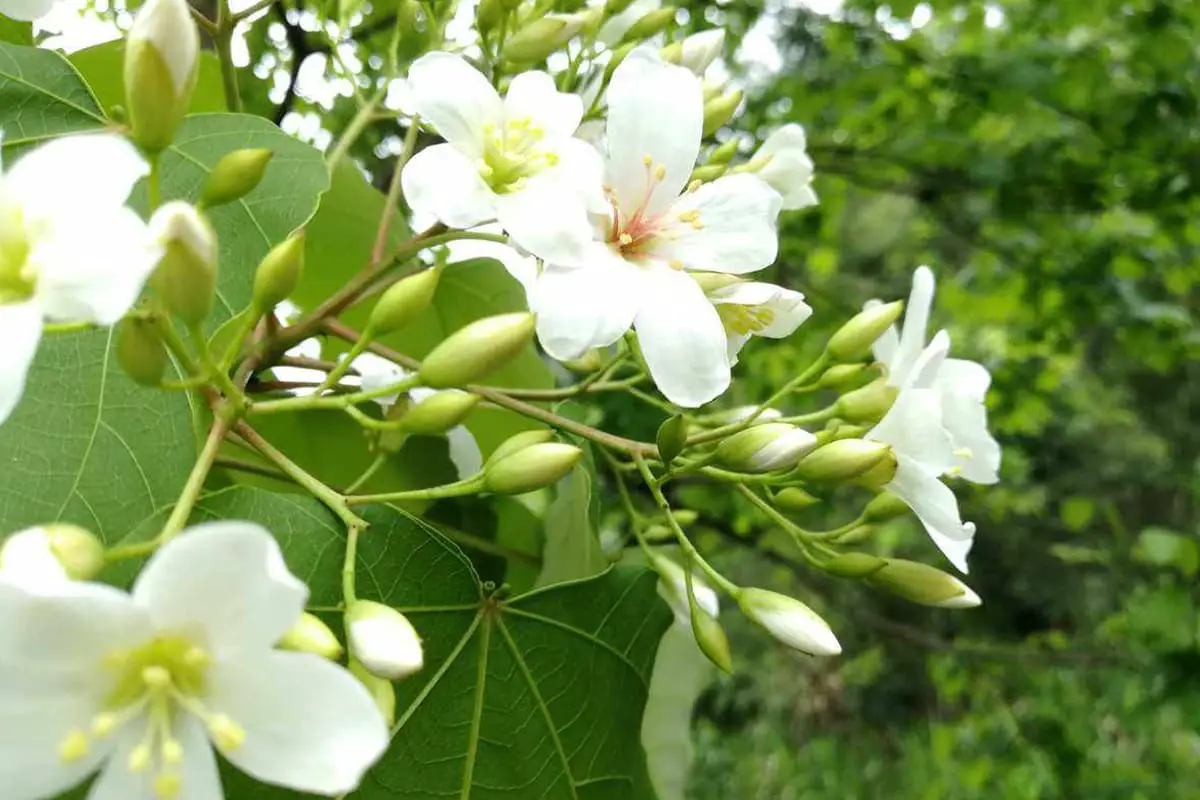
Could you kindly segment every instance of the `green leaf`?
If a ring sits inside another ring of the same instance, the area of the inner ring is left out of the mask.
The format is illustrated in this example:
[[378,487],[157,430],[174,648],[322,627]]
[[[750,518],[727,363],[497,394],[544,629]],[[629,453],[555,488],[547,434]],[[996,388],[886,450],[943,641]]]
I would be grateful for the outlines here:
[[[124,78],[125,40],[119,39],[77,51],[68,56],[69,61],[79,72],[95,94],[101,106],[106,110],[125,103]],[[219,59],[212,52],[202,51],[199,58],[199,74],[189,108],[190,113],[222,112],[226,109]]]
[[52,51],[0,43],[0,131],[4,131],[4,150],[28,146],[47,139],[70,133],[95,130],[106,125],[106,119],[93,94],[78,73],[64,57]]
[[715,669],[698,648],[690,631],[678,625],[671,625],[661,640],[651,680],[648,700],[641,730],[641,741],[646,752],[650,775],[658,800],[684,800],[687,781],[694,752],[691,739],[693,710],[697,700],[712,678]]
[[1194,539],[1162,528],[1152,527],[1142,530],[1138,538],[1138,545],[1134,552],[1135,557],[1142,562],[1156,565],[1173,567],[1188,577],[1194,576],[1200,568],[1200,549]]
[[537,581],[537,586],[546,586],[593,576],[602,572],[609,566],[609,561],[600,546],[592,505],[592,477],[589,470],[580,465],[558,483],[557,496],[545,513],[545,543],[543,553],[543,567]]
[[4,42],[24,46],[33,46],[32,23],[19,21],[0,16],[0,42]]

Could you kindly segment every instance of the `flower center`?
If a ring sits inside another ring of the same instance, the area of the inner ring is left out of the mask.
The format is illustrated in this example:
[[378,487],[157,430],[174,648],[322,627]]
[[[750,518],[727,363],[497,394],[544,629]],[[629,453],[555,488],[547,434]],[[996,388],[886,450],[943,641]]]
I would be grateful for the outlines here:
[[[646,169],[645,187],[637,206],[629,212],[623,211],[611,187],[605,187],[605,192],[613,209],[612,222],[606,240],[627,260],[634,261],[648,257],[657,239],[676,239],[681,234],[680,225],[692,229],[703,228],[698,210],[691,209],[673,213],[650,213],[650,205],[655,189],[666,178],[666,167],[662,164],[656,164],[650,155],[644,155],[643,160]],[[677,261],[670,261],[669,265],[674,269],[683,269],[684,265]],[[700,186],[698,181],[690,184],[687,191],[691,192]]]
[[729,303],[716,306],[719,315],[727,329],[743,336],[762,331],[775,321],[775,311],[765,306],[752,306]]
[[20,207],[7,209],[0,205],[0,305],[15,303],[28,299],[35,292],[37,275],[28,258],[32,248],[28,233],[25,228]]
[[90,731],[71,730],[60,743],[59,754],[61,762],[72,763],[87,756],[92,741],[108,738],[128,724],[144,725],[143,737],[130,752],[126,767],[135,774],[154,772],[153,788],[159,800],[173,800],[182,792],[181,766],[184,747],[173,734],[175,720],[181,712],[192,714],[204,723],[213,741],[221,751],[237,750],[245,739],[245,731],[228,716],[210,711],[201,700],[206,688],[211,659],[205,650],[183,635],[161,635],[133,649],[111,652],[104,659],[102,669],[112,677],[111,687],[104,699],[101,711],[92,719]]
[[556,166],[559,160],[557,154],[544,150],[545,131],[535,126],[529,118],[519,118],[506,121],[504,125],[499,127],[491,123],[486,126],[483,160],[480,171],[488,185],[499,194],[523,189],[525,179],[548,167]]

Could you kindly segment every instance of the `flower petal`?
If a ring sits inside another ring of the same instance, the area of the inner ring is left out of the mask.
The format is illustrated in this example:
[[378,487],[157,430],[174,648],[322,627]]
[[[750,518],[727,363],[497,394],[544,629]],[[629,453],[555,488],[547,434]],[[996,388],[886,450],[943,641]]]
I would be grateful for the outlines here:
[[496,195],[497,217],[514,242],[527,251],[549,262],[571,265],[576,265],[584,259],[587,247],[594,240],[583,197],[574,186],[549,176],[530,179],[521,190]]
[[415,214],[426,214],[434,216],[449,227],[468,228],[495,218],[495,194],[483,180],[471,159],[451,144],[440,144],[426,148],[415,155],[405,166],[401,177],[404,196]]
[[49,536],[44,527],[34,527],[9,535],[0,546],[0,581],[16,585],[33,592],[42,591],[52,592],[63,583],[70,580],[64,567],[52,551]]
[[0,342],[5,343],[0,349],[0,423],[5,422],[19,402],[24,390],[28,372],[33,362],[42,333],[43,324],[42,311],[35,302],[0,306]]
[[805,152],[807,147],[806,134],[803,127],[797,123],[788,123],[773,131],[755,154],[755,158],[773,158],[782,152],[793,151]]
[[[644,207],[648,216],[655,216],[668,208],[688,182],[699,152],[703,118],[703,96],[699,79],[686,68],[664,64],[653,48],[645,47],[631,52],[614,72],[607,94],[609,113],[607,126],[608,170],[606,178],[622,211],[631,214]],[[654,174],[661,168],[661,180]]]
[[889,381],[898,386],[908,378],[909,373],[925,346],[928,323],[935,286],[933,273],[928,267],[922,266],[914,271],[910,296],[907,304],[897,352],[889,365]]
[[680,197],[667,214],[669,221],[660,235],[655,238],[652,252],[655,257],[679,263],[691,270],[739,274],[756,271],[770,265],[776,258],[778,247],[776,223],[781,201],[780,196],[763,181],[752,175],[743,174],[720,178]]
[[408,105],[411,111],[431,123],[445,140],[471,157],[479,157],[483,154],[486,125],[502,123],[502,102],[497,92],[483,75],[460,56],[444,52],[432,52],[416,60],[410,68],[408,76]]
[[787,338],[812,315],[812,309],[804,301],[804,294],[774,284],[759,282],[747,282],[734,284],[709,293],[709,297],[717,305],[735,304],[754,307],[767,313],[761,319],[762,326],[753,330],[756,335],[772,338]]
[[637,268],[617,256],[606,245],[594,243],[588,265],[575,269],[547,267],[534,285],[530,297],[530,307],[537,315],[537,334],[542,347],[553,357],[559,360],[578,358],[591,348],[606,346],[617,340],[631,327],[638,308],[638,281]]
[[[621,12],[607,18],[599,30],[597,36],[598,41],[611,48],[618,44],[628,30],[643,16],[662,7],[662,0],[635,0]],[[601,2],[598,7],[602,7],[606,4]]]
[[231,521],[195,525],[167,543],[152,557],[137,580],[133,592],[135,602],[149,613],[158,629],[202,634],[218,656],[272,647],[302,614],[308,588],[288,571],[277,543],[265,529],[249,522]]
[[661,392],[672,402],[684,407],[697,407],[714,399],[728,388],[731,377],[724,327],[716,310],[697,283],[685,273],[659,264],[645,269],[640,274],[639,310],[634,322],[640,345],[653,379]]
[[457,475],[462,480],[478,473],[482,470],[483,464],[482,452],[474,435],[467,427],[460,425],[447,431],[446,436],[448,442],[450,459],[456,468]]
[[983,366],[975,362],[958,359],[946,359],[939,369],[935,385],[941,392],[943,411],[943,423],[953,439],[958,461],[955,466],[962,478],[976,483],[991,484],[999,480],[998,472],[1001,461],[1001,447],[988,430],[986,407],[983,402],[991,377]]
[[966,555],[970,549],[975,531],[975,525],[962,521],[955,495],[950,488],[916,462],[898,452],[896,476],[885,487],[903,500],[911,508],[921,521],[930,537],[951,563],[963,573],[967,573]]
[[945,393],[961,394],[979,402],[984,402],[991,383],[990,373],[983,365],[971,360],[946,358],[940,366],[935,385]]
[[942,407],[940,394],[934,389],[908,388],[902,390],[885,416],[865,437],[870,440],[890,444],[897,454],[920,464],[922,468],[936,476],[943,474],[950,470],[956,462],[953,439],[942,423]]
[[247,732],[242,746],[222,753],[232,764],[258,780],[306,792],[335,796],[356,789],[365,771],[387,750],[389,735],[384,720],[364,686],[344,669],[313,655],[272,651],[261,654],[254,660],[214,666],[208,699],[214,711],[228,715]]
[[30,21],[38,19],[50,11],[56,0],[4,0],[0,13],[12,19],[23,21]]
[[[877,361],[886,365],[892,363],[899,346],[899,333],[896,326],[892,324],[876,341],[872,347],[873,356]],[[864,302],[864,311],[883,305],[882,301],[875,299]],[[893,374],[889,372],[888,383],[892,385],[899,385],[899,382]]]
[[[180,790],[175,800],[223,800],[224,796],[214,751],[202,723],[190,714],[176,715],[171,733],[182,749],[182,760],[177,769]],[[103,772],[91,788],[86,800],[153,800],[161,796],[154,791],[154,781],[158,774],[153,768],[136,774],[127,767],[131,750],[143,741],[145,730],[145,722],[132,722],[116,735],[115,749]]]
[[63,137],[38,146],[21,156],[4,176],[5,186],[17,199],[29,221],[81,216],[125,204],[135,183],[150,172],[147,163],[129,141],[117,134],[97,133]]
[[0,582],[0,659],[7,663],[38,665],[50,669],[92,668],[109,653],[139,644],[153,634],[148,616],[132,602],[128,594],[103,584],[68,581],[54,587],[52,591],[32,592]]
[[509,123],[520,120],[528,120],[532,126],[541,130],[546,138],[551,140],[572,137],[581,122],[584,110],[581,98],[577,95],[558,91],[552,78],[543,71],[527,71],[517,75],[512,79],[503,102],[505,122]]
[[184,758],[180,765],[181,793],[179,800],[225,800],[214,750],[207,737],[206,731],[202,723],[192,715],[180,715],[174,727],[173,733],[183,750]]
[[565,180],[571,184],[583,197],[589,213],[596,214],[611,214],[612,208],[603,192],[604,162],[601,153],[591,144],[580,139],[572,138],[557,142],[554,149],[559,158],[559,165],[553,172],[563,174]]

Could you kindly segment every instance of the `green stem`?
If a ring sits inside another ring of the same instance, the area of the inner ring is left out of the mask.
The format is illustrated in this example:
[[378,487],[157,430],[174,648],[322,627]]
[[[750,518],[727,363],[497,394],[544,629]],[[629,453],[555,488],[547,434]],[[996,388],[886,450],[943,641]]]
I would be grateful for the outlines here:
[[219,362],[219,368],[223,373],[227,373],[242,350],[242,345],[246,337],[253,329],[259,318],[253,307],[248,307],[239,317],[239,321],[227,347]]
[[362,472],[358,478],[345,488],[344,494],[349,495],[358,490],[378,472],[387,461],[388,457],[388,453],[380,452],[370,465]]
[[97,327],[93,322],[71,322],[69,323],[45,323],[43,326],[43,333],[48,334],[67,334],[91,330]]
[[328,168],[332,171],[353,145],[372,121],[377,107],[385,94],[385,90],[380,89],[372,98],[362,105],[345,129],[327,159]]
[[485,487],[482,473],[463,480],[441,486],[380,494],[347,496],[345,500],[347,505],[352,506],[380,503],[433,500],[479,494]]
[[421,384],[418,375],[409,375],[398,383],[371,390],[332,396],[309,396],[288,398],[251,404],[247,411],[252,414],[268,414],[321,408],[336,409],[346,409],[358,404],[393,394],[401,394]]
[[195,347],[199,354],[202,365],[213,382],[225,397],[241,411],[245,410],[247,403],[244,393],[235,385],[224,368],[214,360],[206,338],[201,327],[197,325],[190,328],[190,333]]
[[268,9],[278,1],[276,0],[260,0],[253,5],[233,15],[233,24],[235,25],[264,10]]
[[320,396],[336,385],[352,366],[353,360],[363,353],[369,345],[373,335],[371,327],[369,323],[357,341],[353,343],[350,350],[327,374],[325,378],[315,390],[314,395]]
[[236,69],[232,56],[232,36],[237,20],[230,12],[228,0],[219,0],[217,21],[212,35],[216,51],[220,62],[227,111],[239,114],[242,110],[242,104]]
[[342,572],[342,584],[344,603],[348,606],[356,601],[356,564],[358,539],[363,526],[358,524],[348,524],[347,529],[347,540]]
[[148,201],[149,211],[152,214],[161,204],[161,154],[155,153],[148,156],[150,171],[147,180]]

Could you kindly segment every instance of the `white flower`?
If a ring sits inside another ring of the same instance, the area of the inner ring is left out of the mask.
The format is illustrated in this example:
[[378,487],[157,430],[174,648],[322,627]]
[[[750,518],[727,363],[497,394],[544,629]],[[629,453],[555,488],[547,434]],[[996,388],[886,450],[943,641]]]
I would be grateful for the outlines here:
[[148,0],[139,10],[129,31],[126,47],[130,48],[143,42],[152,45],[167,67],[176,97],[190,95],[198,63],[200,44],[199,33],[193,20],[186,0]]
[[0,0],[0,14],[15,20],[28,21],[36,20],[49,12],[57,0]]
[[388,744],[388,730],[368,691],[345,670],[315,655],[273,650],[273,646],[302,614],[308,591],[286,568],[277,545],[264,529],[241,521],[196,526],[163,546],[144,568],[130,595],[103,584],[69,582],[53,593],[34,593],[0,583],[0,739],[6,800],[34,800],[58,795],[99,770],[88,800],[142,800],[183,797],[193,800],[220,800],[222,794],[213,747],[230,763],[258,780],[304,792],[335,795],[353,790]]
[[[659,572],[658,594],[668,604],[675,616],[676,624],[691,632],[691,612],[687,594],[686,577],[684,569],[670,559],[658,557],[654,561],[653,567]],[[715,619],[719,613],[719,599],[717,593],[700,578],[693,573],[692,579],[694,595],[698,606],[702,612]]]
[[588,204],[603,205],[597,189],[589,199],[585,190],[598,184],[600,157],[593,147],[572,137],[583,116],[580,97],[558,92],[550,75],[534,71],[516,75],[503,101],[487,79],[460,56],[435,51],[420,58],[409,69],[407,107],[435,127],[446,143],[423,149],[405,166],[401,184],[413,212],[431,214],[452,228],[467,228],[496,219],[520,246],[539,257],[572,262],[578,261],[591,237],[587,216]]
[[806,137],[803,126],[793,123],[781,127],[771,134],[746,166],[747,170],[756,174],[783,196],[782,208],[786,210],[802,209],[819,203],[817,196],[811,185],[814,166],[806,151]]
[[725,31],[721,28],[717,28],[699,32],[687,37],[680,42],[681,51],[680,64],[699,76],[703,74],[708,67],[722,53],[725,37]]
[[0,546],[0,583],[7,583],[20,586],[30,591],[42,591],[70,580],[64,567],[52,550],[50,538],[44,528],[35,527],[12,534]]
[[723,287],[709,290],[706,295],[715,306],[724,325],[728,341],[728,356],[731,364],[736,364],[742,347],[754,335],[780,339],[790,335],[812,315],[812,309],[804,301],[804,294],[772,284],[760,282],[736,282]]
[[[990,375],[984,366],[974,361],[941,357],[930,361],[922,361],[935,284],[933,272],[923,265],[914,272],[912,288],[901,333],[892,328],[877,341],[873,349],[875,357],[887,367],[889,384],[898,387],[909,385],[936,390],[940,397],[941,421],[953,440],[955,458],[950,472],[976,483],[987,484],[997,483],[1001,456],[1000,446],[987,430],[987,415],[984,399],[990,383]],[[919,362],[925,365],[918,370]]]
[[742,589],[737,598],[742,610],[748,617],[761,626],[777,640],[788,647],[814,655],[837,655],[843,650],[835,635],[824,620],[803,603],[788,596],[757,588]]
[[575,359],[591,348],[609,345],[634,326],[653,379],[666,397],[678,405],[695,408],[722,394],[731,382],[725,327],[718,312],[686,270],[740,274],[760,269],[774,261],[777,251],[776,221],[780,196],[754,175],[724,177],[685,192],[700,147],[703,106],[699,79],[683,67],[664,64],[650,48],[641,48],[630,54],[614,72],[608,95],[606,192],[612,208],[600,221],[586,261],[578,267],[548,261],[530,297],[531,309],[538,314],[538,336],[544,348],[558,360]]
[[131,308],[161,255],[142,220],[124,204],[135,184],[149,169],[133,146],[117,135],[92,134],[58,139],[25,153],[0,179],[0,343],[0,423],[7,419],[19,400],[41,336],[44,322],[114,324]]
[[[483,464],[482,454],[474,435],[463,425],[458,425],[446,432],[450,458],[460,478],[464,479],[481,472]],[[365,391],[372,391],[396,384],[403,380],[409,373],[387,360],[366,352],[354,359],[354,366],[361,376],[361,388]],[[413,402],[417,404],[440,392],[424,387],[412,388],[408,393]],[[397,402],[398,395],[386,395],[375,400],[385,411]]]
[[390,607],[370,601],[358,601],[351,606],[346,615],[347,638],[351,654],[371,674],[387,680],[398,680],[419,671],[423,665],[423,652],[419,636],[407,618],[401,613]]

